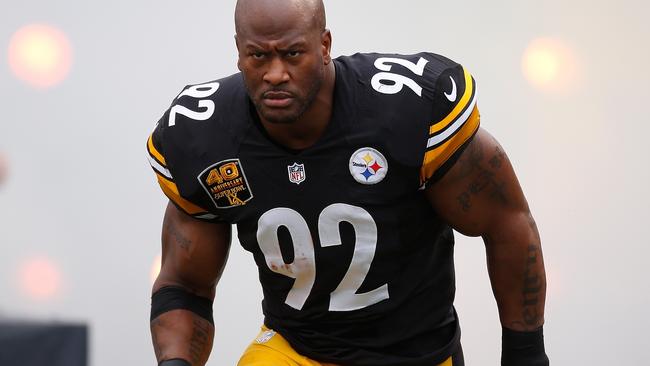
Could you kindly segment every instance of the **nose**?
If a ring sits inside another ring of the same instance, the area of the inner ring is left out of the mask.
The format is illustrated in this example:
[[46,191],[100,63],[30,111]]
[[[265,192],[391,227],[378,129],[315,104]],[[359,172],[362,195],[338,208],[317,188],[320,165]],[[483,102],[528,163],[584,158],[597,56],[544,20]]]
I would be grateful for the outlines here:
[[272,59],[266,72],[264,75],[264,81],[272,85],[279,85],[289,81],[289,74],[285,64],[281,58],[277,57]]

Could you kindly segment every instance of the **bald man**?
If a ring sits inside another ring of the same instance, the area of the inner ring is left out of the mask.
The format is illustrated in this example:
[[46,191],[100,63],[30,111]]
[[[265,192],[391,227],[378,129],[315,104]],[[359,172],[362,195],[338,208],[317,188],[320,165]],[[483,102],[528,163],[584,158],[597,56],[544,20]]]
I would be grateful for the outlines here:
[[157,359],[164,366],[205,365],[210,354],[214,332],[212,306],[216,285],[225,266],[231,240],[231,225],[237,225],[240,243],[255,258],[264,295],[262,329],[240,359],[238,366],[424,366],[463,366],[459,321],[454,306],[453,231],[484,238],[490,277],[502,325],[502,366],[547,365],[542,332],[546,284],[539,233],[509,160],[498,142],[480,127],[475,80],[464,67],[438,54],[359,54],[331,59],[332,36],[326,25],[324,6],[320,0],[239,0],[235,12],[239,74],[182,89],[147,141],[148,157],[163,191],[169,199],[162,230],[162,269],[152,289],[151,331]]

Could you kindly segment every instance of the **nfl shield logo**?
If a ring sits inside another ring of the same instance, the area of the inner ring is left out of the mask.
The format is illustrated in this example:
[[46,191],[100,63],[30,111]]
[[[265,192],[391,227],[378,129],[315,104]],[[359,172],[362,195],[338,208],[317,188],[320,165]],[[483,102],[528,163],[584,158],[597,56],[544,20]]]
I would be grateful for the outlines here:
[[304,181],[306,180],[305,169],[304,164],[293,163],[295,164],[288,166],[288,173],[290,182],[297,184],[299,184]]

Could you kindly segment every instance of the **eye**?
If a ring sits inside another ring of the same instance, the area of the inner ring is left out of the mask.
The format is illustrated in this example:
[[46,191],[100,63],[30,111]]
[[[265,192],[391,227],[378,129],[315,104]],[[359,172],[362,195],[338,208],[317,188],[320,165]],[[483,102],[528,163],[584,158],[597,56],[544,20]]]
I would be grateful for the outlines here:
[[291,58],[294,58],[299,56],[303,53],[300,51],[295,50],[287,52],[287,56]]
[[263,58],[264,58],[265,54],[263,52],[257,51],[253,51],[255,52],[251,52],[250,55],[252,57],[255,59],[259,60]]

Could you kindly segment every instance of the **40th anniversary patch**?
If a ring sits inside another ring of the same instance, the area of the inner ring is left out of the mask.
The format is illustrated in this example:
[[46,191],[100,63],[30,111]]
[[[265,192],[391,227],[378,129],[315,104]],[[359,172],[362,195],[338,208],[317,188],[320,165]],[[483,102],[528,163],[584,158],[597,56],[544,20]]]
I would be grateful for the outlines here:
[[247,181],[243,168],[239,159],[228,159],[212,165],[203,171],[198,177],[199,182],[208,194],[217,208],[230,208],[244,205],[253,198],[253,194]]

